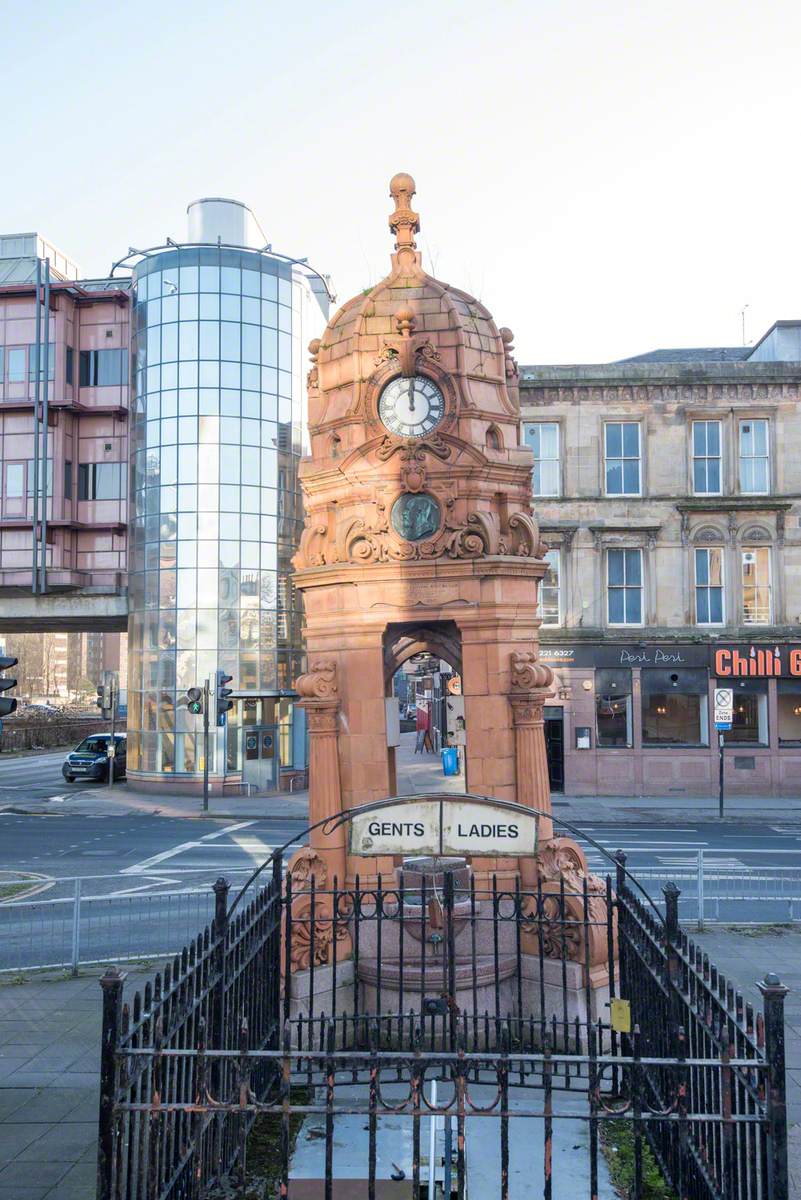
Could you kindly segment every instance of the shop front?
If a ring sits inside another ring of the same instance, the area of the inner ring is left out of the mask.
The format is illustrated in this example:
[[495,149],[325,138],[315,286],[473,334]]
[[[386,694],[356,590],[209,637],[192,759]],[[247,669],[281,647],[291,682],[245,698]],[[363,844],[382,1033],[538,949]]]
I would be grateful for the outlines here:
[[724,736],[726,785],[728,792],[766,796],[798,793],[801,788],[801,646],[793,644],[627,644],[578,644],[541,645],[541,656],[555,671],[555,692],[545,724],[559,730],[560,755],[549,752],[553,790],[572,795],[715,795],[718,787],[718,738],[713,719],[714,686],[731,686],[734,691],[734,721]]

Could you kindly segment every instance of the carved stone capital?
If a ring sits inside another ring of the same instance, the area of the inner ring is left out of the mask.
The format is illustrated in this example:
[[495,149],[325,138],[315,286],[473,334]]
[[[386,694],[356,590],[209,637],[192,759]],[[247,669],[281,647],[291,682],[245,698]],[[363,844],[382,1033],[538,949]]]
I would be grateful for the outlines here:
[[338,696],[337,667],[334,660],[319,659],[311,663],[308,671],[297,678],[295,685],[296,690],[302,699],[328,699]]
[[542,689],[538,692],[534,691],[522,692],[509,694],[509,699],[513,712],[513,723],[514,727],[535,726],[541,726],[544,722],[544,706],[551,693],[549,689]]
[[306,710],[310,737],[313,738],[318,735],[336,735],[338,730],[339,700],[335,698],[324,700],[315,700],[309,699],[300,701],[299,706]]
[[549,688],[553,681],[553,672],[550,667],[540,661],[536,651],[511,651],[511,693],[525,693]]

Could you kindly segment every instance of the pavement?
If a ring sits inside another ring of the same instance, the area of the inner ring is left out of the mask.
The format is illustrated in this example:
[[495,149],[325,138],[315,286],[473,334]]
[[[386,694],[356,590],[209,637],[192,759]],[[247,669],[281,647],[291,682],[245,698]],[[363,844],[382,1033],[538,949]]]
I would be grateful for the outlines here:
[[[10,983],[0,986],[0,1200],[87,1200],[95,1194],[96,1173],[101,1015],[101,992],[97,971],[76,979],[40,978],[17,985]],[[130,992],[144,983],[145,975],[130,974],[127,985]]]
[[774,972],[790,990],[785,1000],[785,1050],[788,1120],[788,1152],[790,1176],[789,1194],[791,1198],[801,1198],[801,928],[794,926],[754,929],[720,929],[692,935],[695,942],[701,946],[722,974],[755,1003],[756,1011],[762,1011],[762,997],[756,985],[757,980],[764,979],[767,972]]
[[[85,1200],[94,1195],[96,1168],[99,1062],[101,1019],[100,970],[86,970],[76,979],[56,975],[0,984],[0,1200]],[[745,994],[760,1004],[756,981],[772,970],[791,988],[786,1005],[786,1039],[791,1197],[801,1196],[801,930],[769,928],[761,931],[721,929],[698,935],[697,940],[728,978],[740,985]],[[153,974],[140,966],[130,972],[124,986],[127,999]],[[559,1176],[569,1179],[566,1163]],[[573,1145],[571,1140],[562,1147],[567,1154]]]

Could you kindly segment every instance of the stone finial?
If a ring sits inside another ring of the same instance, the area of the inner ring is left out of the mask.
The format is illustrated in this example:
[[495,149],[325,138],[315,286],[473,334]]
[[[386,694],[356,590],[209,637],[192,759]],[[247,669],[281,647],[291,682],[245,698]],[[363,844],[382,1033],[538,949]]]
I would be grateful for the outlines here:
[[396,239],[395,251],[400,251],[402,247],[416,248],[414,236],[420,229],[419,214],[412,209],[411,204],[416,188],[414,180],[408,173],[398,173],[390,181],[390,194],[395,203],[395,211],[389,218],[390,228]]
[[507,378],[511,379],[516,377],[518,373],[518,366],[513,354],[514,348],[514,336],[511,330],[507,327],[502,327],[499,331],[500,336],[504,346],[505,362],[505,371]]
[[395,322],[399,333],[403,336],[410,336],[414,329],[415,325],[415,315],[412,309],[404,306],[398,309],[395,314]]
[[309,342],[308,348],[310,356],[311,366],[307,375],[307,387],[312,390],[318,386],[318,354],[321,347],[321,339],[315,338]]

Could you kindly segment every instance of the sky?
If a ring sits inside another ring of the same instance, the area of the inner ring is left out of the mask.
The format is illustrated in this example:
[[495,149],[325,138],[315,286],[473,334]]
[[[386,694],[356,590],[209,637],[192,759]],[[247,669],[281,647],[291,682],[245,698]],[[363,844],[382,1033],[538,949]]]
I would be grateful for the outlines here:
[[662,347],[740,344],[757,340],[774,320],[801,318],[799,217],[801,158],[799,153],[801,4],[794,0],[658,0],[451,2],[408,0],[402,5],[356,0],[232,0],[118,3],[0,0],[4,100],[0,122],[0,232],[38,230],[79,263],[86,276],[102,274],[129,249],[185,237],[187,203],[203,195],[228,196],[249,204],[277,251],[302,256],[331,277],[341,302],[385,276],[390,262],[388,179],[400,170],[415,176],[424,264],[434,275],[475,295],[513,332],[520,363],[604,362]]

